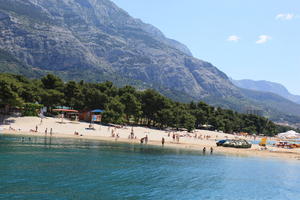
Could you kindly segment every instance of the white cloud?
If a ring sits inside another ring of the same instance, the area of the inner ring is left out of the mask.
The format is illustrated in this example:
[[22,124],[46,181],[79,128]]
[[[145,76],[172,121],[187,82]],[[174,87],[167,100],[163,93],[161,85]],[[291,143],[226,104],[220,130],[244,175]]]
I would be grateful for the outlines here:
[[271,36],[265,35],[260,35],[258,40],[255,42],[258,44],[262,44],[268,42],[271,38],[272,40]]
[[296,17],[295,14],[289,13],[281,13],[277,15],[276,18],[278,20],[291,20],[295,18]]
[[239,37],[236,35],[232,35],[228,37],[227,41],[233,42],[237,42],[240,41],[240,37]]

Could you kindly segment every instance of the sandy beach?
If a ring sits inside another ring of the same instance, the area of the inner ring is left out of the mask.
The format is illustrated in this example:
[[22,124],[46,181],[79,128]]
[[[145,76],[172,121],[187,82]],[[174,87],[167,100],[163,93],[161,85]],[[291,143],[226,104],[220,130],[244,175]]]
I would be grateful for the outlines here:
[[[177,148],[202,151],[205,146],[206,150],[208,154],[212,146],[213,152],[216,153],[241,156],[253,156],[279,158],[283,159],[300,160],[300,149],[286,149],[269,146],[267,150],[261,150],[260,146],[253,144],[250,149],[241,149],[221,147],[216,147],[216,141],[219,140],[229,138],[237,138],[248,139],[241,136],[237,136],[218,132],[203,130],[195,130],[192,134],[185,131],[168,132],[168,131],[152,129],[143,127],[133,127],[129,126],[121,127],[104,126],[96,124],[92,124],[94,129],[88,129],[90,124],[85,122],[75,122],[64,119],[62,123],[62,119],[52,118],[44,118],[41,123],[41,119],[37,117],[20,117],[16,118],[12,117],[7,119],[11,124],[0,125],[1,134],[33,136],[46,136],[45,131],[47,128],[47,137],[50,137],[50,132],[52,128],[52,137],[61,138],[71,138],[97,140],[117,142],[136,143],[140,143],[140,139],[146,136],[148,137],[148,145],[160,145],[163,137],[165,141],[164,147]],[[173,134],[180,135],[179,142],[173,139]],[[134,139],[130,139],[132,128],[134,133]],[[73,134],[77,131],[78,135]],[[34,132],[37,128],[38,132]],[[113,132],[114,137],[111,136]],[[247,138],[250,140],[254,138]]]

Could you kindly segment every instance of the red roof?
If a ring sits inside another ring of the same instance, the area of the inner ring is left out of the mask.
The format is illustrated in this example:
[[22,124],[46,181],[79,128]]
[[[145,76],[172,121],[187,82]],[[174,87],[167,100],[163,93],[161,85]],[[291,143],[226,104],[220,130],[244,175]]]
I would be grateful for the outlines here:
[[62,109],[53,109],[53,111],[62,112],[69,112],[78,113],[78,111],[76,110]]

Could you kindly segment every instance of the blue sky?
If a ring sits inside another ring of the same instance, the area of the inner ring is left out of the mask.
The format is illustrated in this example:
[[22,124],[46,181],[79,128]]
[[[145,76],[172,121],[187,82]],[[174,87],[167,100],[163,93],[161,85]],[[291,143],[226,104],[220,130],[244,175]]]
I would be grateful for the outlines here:
[[196,57],[210,62],[231,77],[235,79],[242,79],[265,80],[281,83],[287,87],[293,93],[300,94],[300,1],[298,0],[185,0],[113,0],[117,5],[125,10],[133,17],[138,18],[159,28],[166,36],[177,40],[187,45]]

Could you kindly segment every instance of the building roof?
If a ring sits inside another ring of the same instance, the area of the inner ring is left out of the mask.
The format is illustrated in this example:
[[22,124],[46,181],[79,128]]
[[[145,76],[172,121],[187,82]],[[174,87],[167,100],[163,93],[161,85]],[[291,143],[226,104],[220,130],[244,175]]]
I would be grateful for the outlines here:
[[103,113],[105,111],[100,109],[94,109],[96,110],[92,110],[91,113]]
[[78,111],[77,110],[63,109],[53,109],[53,111],[62,112],[67,112],[78,113]]

